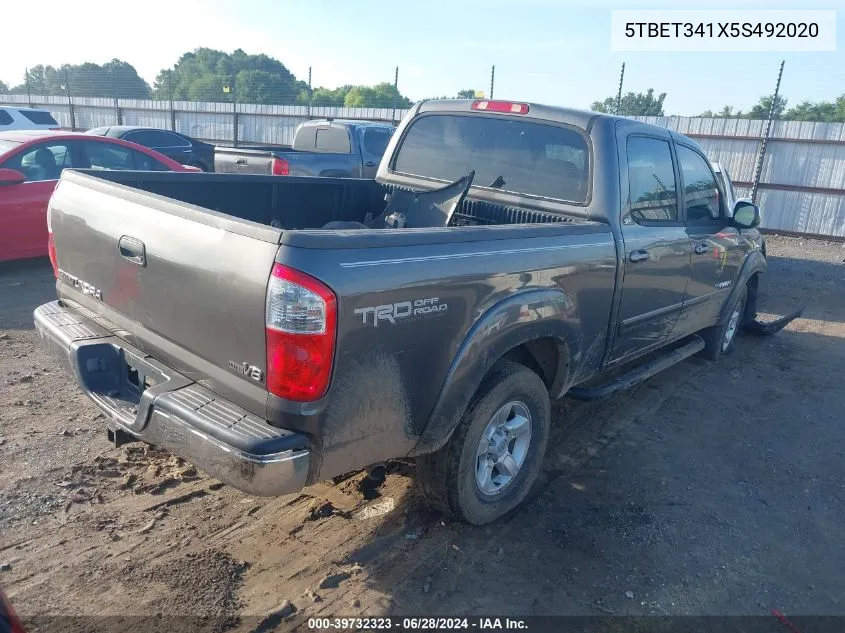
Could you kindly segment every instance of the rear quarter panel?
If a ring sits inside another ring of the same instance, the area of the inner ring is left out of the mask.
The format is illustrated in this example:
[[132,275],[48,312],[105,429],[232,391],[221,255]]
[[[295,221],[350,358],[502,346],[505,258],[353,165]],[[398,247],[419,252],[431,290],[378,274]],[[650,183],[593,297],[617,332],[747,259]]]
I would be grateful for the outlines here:
[[[454,364],[474,325],[516,294],[552,290],[559,292],[565,316],[555,315],[573,335],[573,372],[589,371],[600,362],[607,330],[616,269],[615,244],[608,226],[591,223],[587,224],[530,225],[451,229],[378,230],[383,246],[360,247],[363,235],[352,232],[334,239],[348,239],[348,247],[324,248],[318,253],[307,247],[309,234],[318,242],[320,231],[285,233],[279,255],[280,262],[311,274],[328,284],[338,296],[338,342],[333,376],[319,430],[324,461],[320,479],[411,452],[422,434]],[[502,320],[519,320],[520,314],[503,315]],[[479,375],[460,386],[468,388]],[[493,339],[494,331],[484,332]]]

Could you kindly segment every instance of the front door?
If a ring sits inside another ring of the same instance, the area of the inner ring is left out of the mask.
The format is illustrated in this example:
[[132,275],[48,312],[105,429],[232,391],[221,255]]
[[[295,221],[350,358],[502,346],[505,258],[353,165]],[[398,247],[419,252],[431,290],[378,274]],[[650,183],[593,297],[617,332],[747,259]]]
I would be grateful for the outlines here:
[[692,333],[715,324],[736,279],[746,251],[745,241],[733,225],[722,197],[714,174],[707,160],[695,149],[676,143],[676,151],[683,188],[683,203],[686,231],[691,241],[692,253],[692,269],[681,319],[677,328],[686,333]]
[[371,127],[363,126],[359,128],[360,140],[360,144],[362,159],[362,169],[361,176],[364,178],[374,178],[377,172],[379,164],[392,135],[392,129],[387,127]]
[[69,141],[46,141],[25,148],[6,159],[0,167],[21,171],[26,177],[25,183],[0,188],[0,260],[46,256],[48,252],[48,237],[46,215],[48,203],[62,170],[72,166],[72,154]]
[[621,362],[659,346],[675,335],[677,321],[683,306],[690,270],[690,240],[680,218],[676,184],[677,176],[669,140],[648,136],[630,136],[625,145],[625,156],[620,156],[620,161],[627,164],[627,198],[622,211],[622,230],[625,252],[623,286],[615,341],[611,358],[611,362]]

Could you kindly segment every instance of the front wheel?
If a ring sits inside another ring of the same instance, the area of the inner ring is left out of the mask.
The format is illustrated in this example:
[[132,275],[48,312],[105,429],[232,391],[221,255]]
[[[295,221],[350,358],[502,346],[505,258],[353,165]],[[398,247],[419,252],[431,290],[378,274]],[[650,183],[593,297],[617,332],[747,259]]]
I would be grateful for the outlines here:
[[434,506],[471,524],[482,525],[501,517],[521,503],[528,493],[539,471],[548,440],[550,424],[550,402],[545,385],[538,375],[524,366],[510,361],[500,361],[486,376],[449,441],[438,452],[418,458],[418,479],[426,497]]
[[701,355],[711,360],[716,360],[731,353],[734,347],[737,334],[742,326],[747,297],[747,288],[743,287],[737,294],[731,305],[728,316],[722,324],[711,327],[701,333],[706,345]]

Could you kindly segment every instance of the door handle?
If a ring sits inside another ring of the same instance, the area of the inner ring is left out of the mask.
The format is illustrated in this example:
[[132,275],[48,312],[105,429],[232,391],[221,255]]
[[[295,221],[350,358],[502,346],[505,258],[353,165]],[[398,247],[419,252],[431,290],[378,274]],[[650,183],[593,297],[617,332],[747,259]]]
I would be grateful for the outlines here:
[[118,246],[121,257],[137,265],[144,267],[146,266],[146,261],[145,246],[143,242],[131,236],[124,235],[119,240]]
[[702,242],[695,245],[694,250],[695,254],[702,254],[708,252],[710,249],[710,245],[704,242]]
[[642,249],[638,249],[631,252],[629,256],[629,260],[633,263],[643,262],[650,258],[648,251]]
[[376,166],[376,163],[372,161],[369,161],[364,163],[364,166],[368,167],[372,167]]

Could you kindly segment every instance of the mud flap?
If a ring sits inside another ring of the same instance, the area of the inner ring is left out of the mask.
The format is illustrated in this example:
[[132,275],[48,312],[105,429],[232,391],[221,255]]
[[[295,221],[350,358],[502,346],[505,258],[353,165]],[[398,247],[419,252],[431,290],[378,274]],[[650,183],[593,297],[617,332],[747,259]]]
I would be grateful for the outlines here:
[[780,331],[790,323],[802,315],[804,308],[803,307],[788,315],[772,321],[766,322],[761,322],[756,319],[743,325],[743,330],[751,334],[761,336],[766,336],[775,334]]

